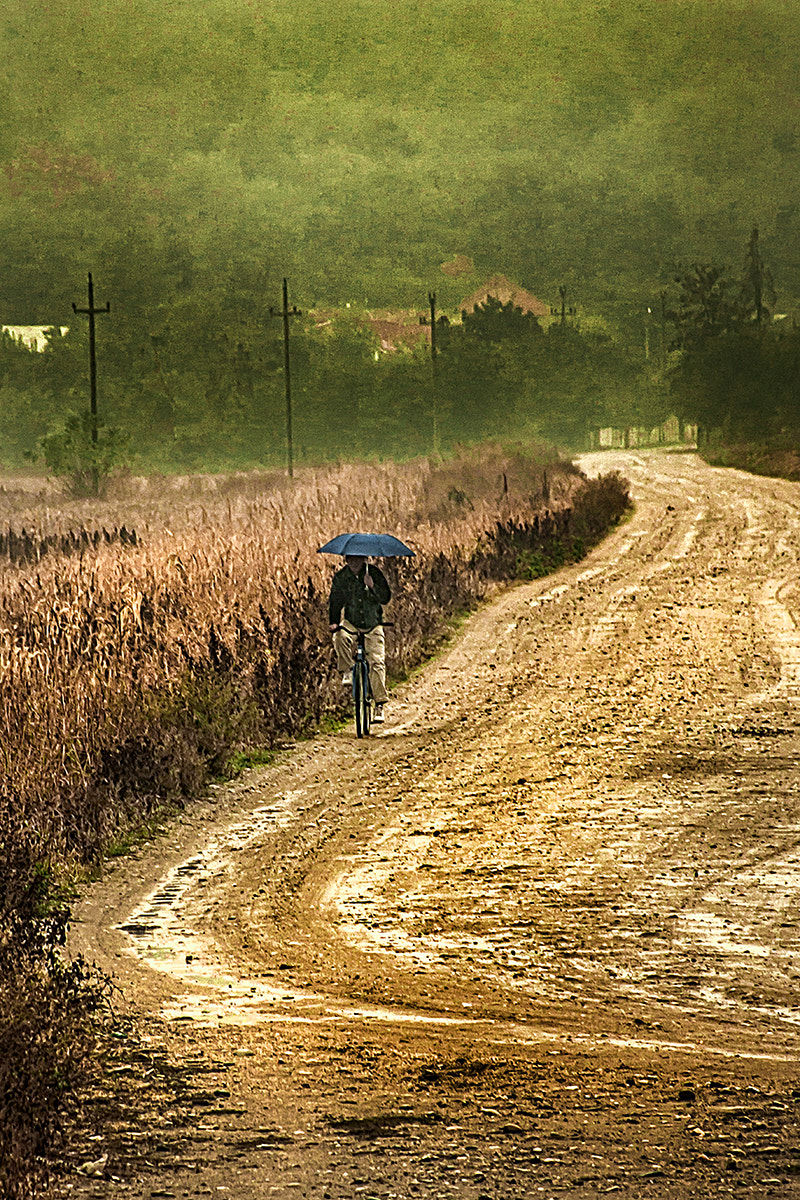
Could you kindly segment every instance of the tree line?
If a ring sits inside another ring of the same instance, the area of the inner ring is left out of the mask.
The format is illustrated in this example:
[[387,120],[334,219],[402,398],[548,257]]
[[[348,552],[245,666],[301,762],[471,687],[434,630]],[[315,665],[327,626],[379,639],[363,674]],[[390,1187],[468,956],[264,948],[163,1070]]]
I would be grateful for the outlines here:
[[[698,426],[704,439],[792,439],[800,430],[796,399],[800,374],[800,334],[792,314],[779,314],[775,287],[754,228],[739,272],[707,262],[675,269],[670,288],[661,293],[660,330],[643,325],[644,343],[613,337],[603,324],[563,312],[545,323],[519,306],[490,295],[472,311],[438,317],[433,338],[425,317],[398,348],[387,351],[369,314],[349,308],[293,314],[289,339],[295,453],[300,464],[357,458],[402,459],[493,438],[546,440],[572,452],[588,448],[594,431],[606,425],[654,427],[671,414]],[[54,331],[43,354],[30,351],[6,335],[0,341],[0,431],[2,461],[11,467],[35,456],[82,491],[124,462],[141,471],[229,470],[281,465],[286,457],[285,367],[281,323],[231,293],[226,310],[214,316],[193,302],[148,314],[112,313],[99,324],[100,421],[95,445],[87,406],[87,327],[76,315],[65,337]]]
[[258,0],[242,4],[227,0],[96,0],[89,13],[83,0],[63,0],[57,7],[7,0],[0,15],[0,256],[3,266],[0,324],[51,324],[74,298],[75,279],[93,269],[122,313],[195,307],[206,321],[227,323],[225,308],[262,302],[272,280],[288,274],[305,306],[359,304],[408,308],[432,285],[448,311],[496,269],[539,289],[542,279],[560,282],[617,328],[638,329],[652,285],[679,255],[717,261],[756,219],[790,290],[800,296],[800,270],[793,249],[798,236],[796,99],[800,22],[786,19],[799,0],[640,1],[617,5],[525,0],[499,10],[494,0],[432,0],[424,6],[375,4],[358,0]]
[[[543,326],[533,314],[492,297],[459,320],[437,322],[435,358],[428,330],[421,322],[409,343],[387,352],[367,314],[347,309],[293,316],[289,337],[294,446],[299,463],[355,458],[406,458],[488,438],[543,439],[569,449],[586,448],[592,430],[631,415],[654,424],[666,415],[664,391],[644,377],[641,347],[635,351],[603,331],[584,330],[567,320]],[[103,476],[125,460],[142,471],[231,470],[281,464],[285,458],[285,370],[281,322],[233,304],[216,321],[193,305],[133,317],[112,311],[97,327],[99,416],[97,444],[92,448],[88,407],[86,322],[75,316],[66,335],[54,331],[43,354],[29,350],[6,334],[0,342],[0,460],[12,466],[36,455],[58,474],[69,475],[86,491],[93,472]]]

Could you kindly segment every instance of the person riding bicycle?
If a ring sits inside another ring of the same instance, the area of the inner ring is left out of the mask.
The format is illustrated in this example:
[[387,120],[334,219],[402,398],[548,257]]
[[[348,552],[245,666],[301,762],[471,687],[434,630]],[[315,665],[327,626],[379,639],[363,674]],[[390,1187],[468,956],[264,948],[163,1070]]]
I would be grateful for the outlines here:
[[329,618],[337,660],[337,670],[342,673],[342,684],[351,686],[357,632],[365,631],[365,650],[370,669],[370,682],[375,705],[374,722],[384,721],[383,707],[387,700],[385,662],[385,642],[382,624],[383,617],[382,606],[391,599],[391,591],[385,576],[377,566],[369,564],[365,556],[344,554],[345,564],[333,577],[329,600]]

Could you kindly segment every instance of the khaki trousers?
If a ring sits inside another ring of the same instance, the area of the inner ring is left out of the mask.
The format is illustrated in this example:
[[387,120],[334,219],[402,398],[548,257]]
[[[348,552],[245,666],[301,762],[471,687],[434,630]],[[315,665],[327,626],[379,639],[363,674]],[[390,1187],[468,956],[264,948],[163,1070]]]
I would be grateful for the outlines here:
[[[365,650],[369,667],[371,688],[375,702],[381,704],[387,701],[385,658],[385,644],[384,631],[382,625],[365,632]],[[342,674],[352,669],[356,647],[356,627],[345,620],[333,635],[333,642],[337,657],[337,671]]]

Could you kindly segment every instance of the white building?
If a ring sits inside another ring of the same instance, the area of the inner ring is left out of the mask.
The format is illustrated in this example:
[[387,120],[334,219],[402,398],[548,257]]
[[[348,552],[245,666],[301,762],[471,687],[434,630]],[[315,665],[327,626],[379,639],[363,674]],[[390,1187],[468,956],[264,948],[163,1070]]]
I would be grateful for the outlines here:
[[61,337],[65,336],[69,327],[4,325],[0,328],[4,334],[10,335],[14,340],[23,343],[28,349],[38,352],[44,351],[48,344],[48,336],[57,328]]

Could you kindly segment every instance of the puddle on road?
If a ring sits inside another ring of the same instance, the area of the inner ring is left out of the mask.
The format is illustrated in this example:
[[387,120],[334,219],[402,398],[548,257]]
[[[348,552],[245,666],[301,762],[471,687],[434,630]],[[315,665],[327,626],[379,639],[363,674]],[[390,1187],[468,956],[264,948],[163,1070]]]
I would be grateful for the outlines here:
[[[492,1023],[478,1018],[422,1013],[410,1010],[340,1004],[322,995],[308,992],[288,993],[269,984],[257,983],[254,987],[252,977],[231,979],[226,988],[218,978],[221,991],[215,994],[187,993],[162,1006],[162,1015],[169,1021],[188,1021],[201,1027],[226,1025],[249,1026],[267,1023],[312,1024],[367,1020],[389,1023],[446,1026],[460,1026]],[[291,1011],[287,1011],[287,1004],[291,1004]]]
[[739,1048],[734,1049],[691,1041],[674,1041],[634,1038],[621,1038],[616,1036],[573,1034],[565,1039],[555,1035],[551,1037],[537,1034],[532,1040],[521,1036],[513,1038],[514,1044],[535,1046],[544,1041],[567,1041],[570,1046],[604,1046],[627,1050],[638,1050],[658,1053],[665,1052],[688,1054],[704,1053],[723,1058],[770,1062],[793,1063],[798,1061],[798,1055],[763,1052],[746,1051]]
[[164,1018],[214,1027],[221,1024],[252,1025],[270,1021],[311,1022],[363,1020],[442,1025],[476,1024],[476,1018],[341,1003],[273,976],[243,976],[235,972],[213,941],[196,928],[202,923],[202,909],[197,903],[199,892],[235,867],[235,854],[262,841],[268,830],[288,825],[298,817],[302,791],[288,791],[269,805],[257,808],[247,819],[211,839],[203,850],[167,872],[152,893],[117,928],[127,935],[131,943],[128,953],[192,989],[161,1006]]
[[285,792],[270,803],[254,810],[246,820],[211,838],[201,851],[169,871],[145,900],[118,927],[132,942],[128,952],[153,968],[195,988],[213,989],[217,996],[196,995],[190,1003],[169,1006],[170,1016],[189,1015],[188,1008],[199,1018],[204,1011],[223,1019],[228,1012],[240,1010],[240,1024],[259,1017],[247,1016],[258,1004],[309,998],[287,985],[268,984],[232,974],[213,942],[198,930],[201,914],[197,901],[203,890],[232,870],[237,853],[262,841],[268,830],[284,827],[296,820],[303,790]]
[[161,934],[191,888],[207,885],[229,869],[232,855],[260,841],[268,828],[278,828],[289,824],[295,815],[292,811],[303,791],[288,791],[269,804],[255,809],[248,819],[211,838],[202,851],[169,871],[150,895],[119,928],[131,937],[136,945],[143,939]]
[[[249,1026],[267,1023],[323,1023],[365,1021],[423,1026],[470,1026],[492,1031],[493,1040],[529,1044],[613,1046],[619,1048],[690,1052],[702,1050],[727,1056],[728,1050],[688,1043],[547,1031],[529,1023],[488,1020],[465,1011],[463,1015],[354,1004],[320,994],[272,975],[255,977],[239,975],[223,957],[213,941],[198,930],[202,914],[193,894],[233,867],[236,853],[260,840],[270,828],[294,820],[301,792],[289,792],[270,805],[256,809],[248,819],[209,841],[205,849],[169,871],[147,899],[119,927],[131,940],[130,954],[177,981],[188,989],[162,1005],[162,1017],[171,1022],[188,1022],[200,1027]],[[781,1055],[744,1054],[744,1057],[783,1060]]]

